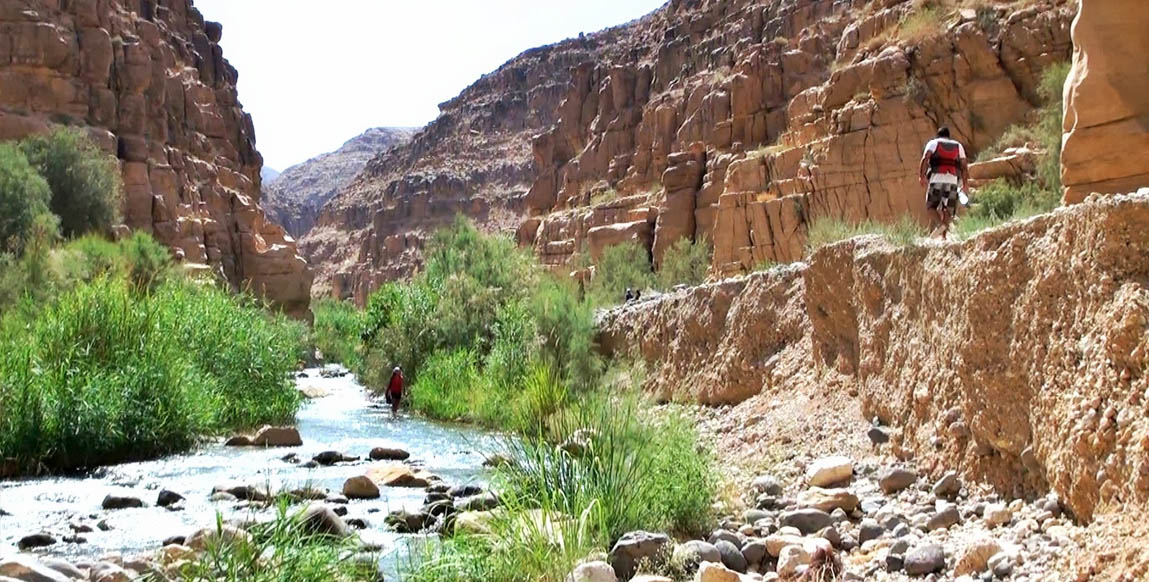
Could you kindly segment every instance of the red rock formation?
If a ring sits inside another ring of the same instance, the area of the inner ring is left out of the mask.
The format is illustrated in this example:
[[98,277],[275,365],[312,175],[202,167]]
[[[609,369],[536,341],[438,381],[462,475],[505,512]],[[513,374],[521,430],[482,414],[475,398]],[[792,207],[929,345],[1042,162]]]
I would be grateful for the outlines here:
[[1149,39],[1145,32],[1149,27],[1149,10],[1142,0],[1082,0],[1080,12],[1073,25],[1072,33],[1074,43],[1073,66],[1065,91],[1065,133],[1062,160],[1062,179],[1067,204],[1079,202],[1092,192],[1117,193],[1149,185],[1149,55]]
[[0,139],[15,139],[62,124],[84,128],[102,148],[120,158],[125,192],[124,216],[128,227],[151,232],[185,262],[209,265],[236,288],[250,289],[296,316],[307,316],[312,275],[281,227],[267,220],[259,207],[261,156],[257,152],[251,118],[242,111],[235,88],[237,73],[224,59],[219,44],[222,25],[205,21],[189,0],[11,0],[0,3]]

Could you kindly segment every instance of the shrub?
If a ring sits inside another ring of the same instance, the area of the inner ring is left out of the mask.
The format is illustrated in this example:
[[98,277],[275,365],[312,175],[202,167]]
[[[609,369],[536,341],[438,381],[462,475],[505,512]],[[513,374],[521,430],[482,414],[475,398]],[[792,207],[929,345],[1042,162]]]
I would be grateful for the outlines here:
[[917,43],[942,33],[944,29],[946,14],[942,6],[935,0],[921,0],[916,2],[912,9],[899,24],[897,32],[899,39]]
[[7,250],[19,254],[31,235],[37,218],[49,212],[49,204],[51,200],[51,192],[46,181],[38,175],[20,150],[9,144],[0,144],[0,250]]
[[628,242],[608,247],[604,251],[601,259],[596,266],[594,278],[587,292],[596,306],[605,306],[618,304],[623,300],[626,289],[631,288],[640,291],[650,289],[654,284],[654,276],[651,268],[649,255],[646,249],[633,242]]
[[690,286],[697,285],[705,281],[710,266],[712,250],[710,243],[705,239],[697,242],[684,238],[673,244],[664,254],[658,276],[662,290],[670,289],[679,284],[685,284]]
[[102,153],[92,142],[76,130],[61,129],[47,135],[28,137],[19,145],[29,161],[45,179],[51,190],[51,210],[59,216],[63,235],[70,237],[96,231],[106,231],[119,220],[121,189],[118,165],[115,159]]
[[897,222],[889,224],[868,220],[853,223],[834,218],[818,218],[809,226],[806,249],[810,253],[823,246],[864,235],[880,235],[899,247],[915,244],[916,240],[926,235],[925,229],[908,215],[903,215]]
[[349,302],[326,298],[312,302],[312,310],[315,315],[315,322],[312,332],[313,341],[327,360],[340,362],[349,368],[355,370],[361,367],[359,348],[364,326],[364,313]]

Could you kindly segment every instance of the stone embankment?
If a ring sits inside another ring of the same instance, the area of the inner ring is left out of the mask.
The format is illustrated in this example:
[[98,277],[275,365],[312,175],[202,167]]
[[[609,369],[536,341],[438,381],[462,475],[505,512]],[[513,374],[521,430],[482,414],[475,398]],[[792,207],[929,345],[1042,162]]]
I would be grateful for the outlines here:
[[610,354],[634,356],[649,363],[648,389],[666,399],[689,397],[710,404],[730,404],[734,413],[711,421],[725,451],[778,454],[802,445],[831,454],[835,448],[860,451],[857,424],[873,418],[891,428],[889,449],[898,459],[913,459],[923,476],[938,478],[951,469],[970,482],[990,485],[1004,500],[1056,495],[1067,513],[1101,537],[1124,530],[1100,562],[1145,565],[1143,551],[1122,552],[1129,533],[1144,527],[1114,519],[1126,508],[1145,508],[1149,496],[1149,290],[1149,189],[1136,194],[1101,198],[993,229],[961,243],[925,242],[900,249],[872,236],[821,248],[807,262],[682,291],[610,312],[602,320],[602,344]]

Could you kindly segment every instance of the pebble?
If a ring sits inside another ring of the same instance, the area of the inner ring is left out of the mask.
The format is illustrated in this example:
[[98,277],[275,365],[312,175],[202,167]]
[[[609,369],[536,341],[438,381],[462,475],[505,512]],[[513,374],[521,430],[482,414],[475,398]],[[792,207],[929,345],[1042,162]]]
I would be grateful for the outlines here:
[[800,509],[782,513],[780,517],[780,524],[784,527],[795,527],[803,534],[813,534],[833,524],[833,520],[827,512],[816,509]]
[[863,544],[868,541],[880,538],[886,531],[876,520],[870,519],[866,519],[862,523],[859,529],[858,538],[858,542]]
[[949,505],[929,518],[927,525],[927,530],[932,531],[948,528],[960,523],[961,519],[957,507],[953,505]]
[[947,472],[934,486],[932,490],[935,496],[942,498],[952,498],[957,496],[961,490],[961,485],[956,472]]
[[904,562],[904,568],[907,574],[914,576],[924,575],[942,571],[946,566],[944,550],[939,544],[929,544],[915,548],[907,553]]
[[751,484],[751,489],[758,494],[764,494],[770,496],[778,496],[782,494],[783,488],[778,479],[771,475],[767,474],[763,474],[755,478]]
[[916,473],[908,469],[897,467],[893,467],[882,472],[878,479],[879,486],[884,493],[892,495],[910,487],[916,483],[918,478]]

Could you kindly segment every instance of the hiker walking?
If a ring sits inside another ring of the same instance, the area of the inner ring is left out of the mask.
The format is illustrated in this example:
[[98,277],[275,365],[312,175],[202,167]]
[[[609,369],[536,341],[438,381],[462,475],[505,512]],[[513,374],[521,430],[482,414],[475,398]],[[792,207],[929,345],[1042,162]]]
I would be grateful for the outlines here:
[[919,170],[920,184],[927,187],[926,196],[926,205],[931,214],[931,220],[936,219],[935,233],[940,229],[940,238],[945,239],[956,213],[960,192],[965,190],[968,173],[968,162],[963,145],[950,137],[949,127],[942,127],[937,131],[937,136],[926,144]]
[[404,379],[400,367],[396,366],[393,370],[387,389],[385,393],[386,402],[391,405],[393,415],[397,414],[402,399]]

